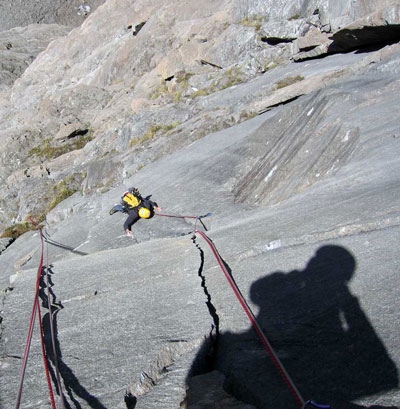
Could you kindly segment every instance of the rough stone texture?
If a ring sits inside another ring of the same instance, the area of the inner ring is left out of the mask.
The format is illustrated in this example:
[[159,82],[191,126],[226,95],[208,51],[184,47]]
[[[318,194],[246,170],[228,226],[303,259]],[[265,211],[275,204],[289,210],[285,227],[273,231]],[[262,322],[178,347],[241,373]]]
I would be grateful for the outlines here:
[[57,24],[72,27],[82,24],[88,15],[94,11],[97,7],[105,2],[105,0],[71,0],[67,1],[61,0],[43,0],[39,1],[23,0],[2,0],[0,3],[0,31],[7,30],[16,27],[26,26],[32,24]]
[[[45,264],[50,267],[50,290],[60,372],[68,408],[127,408],[123,397],[127,390],[137,409],[217,407],[295,409],[297,405],[252,329],[207,244],[192,230],[204,227],[193,219],[158,217],[135,224],[133,239],[123,236],[124,214],[109,215],[109,210],[128,186],[138,186],[144,194],[151,194],[168,215],[195,215],[213,212],[203,222],[248,303],[304,398],[332,405],[334,409],[397,408],[399,400],[399,337],[398,248],[400,217],[399,106],[400,47],[391,39],[386,45],[340,54],[328,52],[325,35],[338,38],[351,23],[375,20],[377,10],[394,10],[393,2],[235,1],[198,3],[108,0],[67,35],[63,32],[29,66],[14,84],[5,86],[1,106],[1,222],[19,221],[51,200],[54,186],[61,180],[73,180],[79,190],[47,214],[44,231],[46,239]],[[40,236],[34,230],[12,242],[1,241],[0,406],[14,406],[40,254]],[[21,407],[49,408],[38,334],[35,329]],[[48,160],[29,153],[48,138],[55,148],[69,142],[88,129],[92,138],[85,147]],[[293,63],[298,52],[310,52],[325,47],[326,57]],[[49,314],[41,282],[42,319],[49,349]],[[397,36],[397,20],[391,20],[387,30]]]
[[52,40],[68,33],[70,31],[64,27],[57,25],[46,25],[33,25],[26,27],[15,28],[8,31],[0,32],[0,58],[1,62],[0,81],[0,91],[4,91],[15,82],[16,79],[20,77],[25,70],[41,51],[43,51]]
[[[278,66],[286,65],[290,60],[300,61],[343,49],[343,39],[353,31],[359,36],[359,25],[330,33],[334,36],[326,43],[326,21],[344,13],[345,3],[333,11],[323,3],[307,2],[243,2],[204,3],[202,8],[189,2],[183,7],[172,2],[159,3],[146,0],[135,2],[109,0],[89,14],[81,25],[66,35],[65,27],[53,32],[48,41],[55,39],[25,70],[28,47],[5,71],[0,113],[2,126],[0,156],[2,187],[0,191],[0,225],[4,228],[11,222],[23,221],[28,214],[39,214],[46,211],[45,203],[34,199],[41,190],[46,201],[51,194],[51,185],[67,180],[78,179],[104,157],[117,164],[112,175],[104,181],[102,174],[96,182],[93,177],[81,187],[88,193],[104,190],[105,186],[116,185],[121,178],[128,177],[150,162],[211,132],[231,126],[278,103],[285,102],[302,94],[316,89],[339,74],[335,71],[311,78],[266,97],[266,89],[253,88],[253,95],[239,95],[235,88]],[[352,21],[370,21],[371,25],[361,31],[369,33],[362,42],[363,46],[374,43],[381,27],[376,25],[377,20],[385,22],[386,42],[394,42],[398,37],[398,5],[381,2],[358,7],[351,14]],[[34,155],[32,149],[42,149],[45,143],[59,147],[69,144],[64,137],[66,129],[75,135],[82,129],[88,129],[93,140],[84,148],[57,158]],[[24,38],[43,37],[48,29],[35,25],[3,32],[4,39],[13,38],[23,30]],[[30,202],[26,204],[20,188],[32,191]],[[285,78],[276,78],[270,89],[275,92],[277,83]],[[7,39],[4,53],[10,54]],[[40,48],[36,48],[29,61],[36,55]],[[153,149],[141,149],[149,144]],[[233,95],[228,103],[227,94]],[[66,168],[66,161],[73,165]],[[222,97],[227,103],[219,103]]]

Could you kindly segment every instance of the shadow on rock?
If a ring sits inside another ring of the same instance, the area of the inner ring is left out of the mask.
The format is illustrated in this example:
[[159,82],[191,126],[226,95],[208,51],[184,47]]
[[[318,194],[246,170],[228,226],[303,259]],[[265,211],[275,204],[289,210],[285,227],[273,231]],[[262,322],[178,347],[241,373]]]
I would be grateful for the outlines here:
[[[42,322],[46,353],[49,362],[48,363],[49,370],[53,383],[56,387],[57,393],[63,401],[65,409],[73,409],[71,408],[81,409],[84,407],[89,407],[93,409],[107,409],[96,397],[92,395],[80,384],[79,380],[74,374],[70,367],[64,362],[60,343],[58,337],[57,314],[64,308],[61,303],[57,301],[53,288],[52,276],[53,272],[50,268],[43,267],[40,281],[39,296],[42,302],[43,308],[46,308],[50,311],[43,315]],[[61,388],[65,389],[70,401],[68,401]],[[86,402],[85,406],[80,405],[79,398]]]
[[[260,307],[257,320],[293,381],[305,400],[311,399],[316,402],[330,405],[335,409],[358,409],[365,407],[350,403],[359,398],[380,394],[398,387],[398,375],[396,367],[362,309],[358,300],[351,292],[348,285],[356,270],[356,261],[351,253],[341,246],[327,245],[319,249],[303,271],[275,272],[256,281],[251,288],[251,300]],[[296,403],[254,331],[250,330],[244,333],[221,333],[218,339],[218,349],[214,368],[223,373],[226,378],[224,389],[237,398],[260,408],[289,409],[298,407]],[[375,409],[384,408],[383,406],[371,406]]]

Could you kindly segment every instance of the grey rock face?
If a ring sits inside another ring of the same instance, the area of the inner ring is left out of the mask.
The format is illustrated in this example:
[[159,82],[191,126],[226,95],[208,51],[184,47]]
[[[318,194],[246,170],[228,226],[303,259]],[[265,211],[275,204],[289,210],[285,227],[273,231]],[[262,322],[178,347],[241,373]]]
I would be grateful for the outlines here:
[[[2,32],[7,56],[9,38],[15,38],[19,53],[3,78],[0,109],[1,227],[47,208],[62,187],[76,191],[47,213],[43,226],[46,269],[38,290],[48,359],[54,383],[57,360],[66,407],[131,409],[220,407],[294,409],[299,406],[262,345],[228,283],[211,248],[197,231],[205,228],[271,344],[304,399],[331,405],[335,409],[395,408],[399,400],[399,339],[398,248],[400,217],[399,93],[400,49],[397,43],[398,4],[385,1],[279,1],[176,2],[107,0],[71,30],[55,25],[36,25]],[[0,261],[0,402],[5,407],[15,406],[23,351],[41,255],[39,231],[30,231],[14,241],[1,240]],[[152,194],[167,216],[213,215],[202,219],[156,216],[133,225],[133,239],[123,235],[124,214],[108,212],[130,185],[139,187],[143,195]],[[39,334],[34,333],[22,398],[22,407],[48,408]],[[383,28],[390,36],[378,47],[375,36]],[[53,325],[55,353],[50,341],[50,321]],[[361,42],[346,42],[347,36],[356,35]],[[34,61],[23,62],[32,53]],[[58,407],[62,397],[55,394]]]
[[88,1],[75,0],[66,2],[61,0],[48,1],[7,0],[3,0],[0,4],[0,31],[7,30],[16,27],[27,26],[31,24],[58,24],[70,27],[74,27],[80,25],[90,13],[91,13],[100,5],[104,3],[104,0],[86,0]]
[[[2,137],[2,183],[6,188],[0,190],[3,212],[1,219],[3,228],[10,222],[23,221],[28,214],[46,212],[44,203],[34,201],[28,206],[14,198],[19,195],[13,186],[18,183],[28,189],[45,191],[45,199],[50,195],[49,188],[52,183],[62,183],[73,174],[79,180],[86,171],[89,162],[105,155],[117,164],[115,174],[106,181],[100,179],[83,184],[91,190],[104,190],[104,183],[113,185],[121,177],[129,176],[154,159],[173,151],[210,132],[233,125],[276,104],[295,97],[314,84],[316,90],[325,78],[311,79],[275,93],[268,102],[259,89],[251,96],[236,96],[222,105],[218,102],[235,86],[249,81],[280,64],[285,64],[292,59],[298,61],[376,43],[376,38],[383,38],[379,28],[385,29],[385,41],[394,42],[398,36],[398,4],[382,2],[354,9],[351,20],[354,24],[327,37],[325,21],[343,14],[346,8],[344,3],[337,9],[310,2],[284,2],[271,5],[259,2],[218,4],[211,2],[201,10],[189,3],[186,8],[176,7],[173,18],[166,4],[160,8],[151,2],[108,2],[89,14],[81,26],[67,34],[65,28],[36,26],[4,32],[6,68],[3,72]],[[68,135],[78,135],[85,129],[92,140],[81,150],[76,149],[59,158],[61,152],[75,149]],[[31,39],[17,49],[18,35]],[[39,38],[36,49],[32,49],[32,38]],[[349,35],[358,37],[356,43],[347,40]],[[46,51],[35,58],[53,38]],[[66,162],[73,163],[72,169],[64,167]],[[277,78],[275,83],[279,86],[284,78]],[[152,150],[140,148],[152,144]]]
[[0,41],[1,47],[0,52],[0,56],[2,63],[2,67],[0,75],[0,85],[2,90],[6,89],[5,86],[12,86],[16,79],[20,77],[25,70],[41,51],[43,51],[52,40],[66,34],[69,30],[57,25],[36,25],[31,27],[18,28],[8,31],[0,32]]

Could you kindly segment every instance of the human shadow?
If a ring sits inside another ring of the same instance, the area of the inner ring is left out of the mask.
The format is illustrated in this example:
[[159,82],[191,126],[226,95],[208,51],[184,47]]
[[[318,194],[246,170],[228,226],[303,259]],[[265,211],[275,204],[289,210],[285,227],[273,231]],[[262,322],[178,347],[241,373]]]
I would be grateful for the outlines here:
[[[83,409],[78,399],[80,398],[87,403],[84,407],[89,407],[93,409],[107,409],[100,401],[99,399],[92,395],[82,386],[72,370],[64,361],[58,335],[57,315],[64,308],[61,302],[58,302],[55,294],[53,290],[53,283],[52,278],[53,272],[51,268],[44,266],[42,269],[39,287],[39,297],[42,302],[42,307],[49,310],[42,317],[42,324],[46,354],[50,375],[55,386],[57,393],[63,401],[63,406],[66,409]],[[64,394],[64,389],[69,399],[69,401]]]
[[[275,272],[254,282],[250,290],[251,300],[260,307],[257,321],[273,347],[284,367],[305,400],[311,399],[316,402],[330,405],[335,409],[353,409],[365,407],[352,403],[355,399],[379,394],[398,387],[398,375],[396,367],[361,307],[359,301],[350,291],[349,284],[356,270],[356,261],[352,254],[342,246],[326,245],[319,249],[303,271],[295,270],[287,273]],[[250,330],[244,333],[221,332],[219,336],[214,368],[225,374],[226,378],[224,388],[234,396],[261,409],[294,409],[298,406],[254,331]],[[385,407],[376,405],[369,407],[377,409]]]

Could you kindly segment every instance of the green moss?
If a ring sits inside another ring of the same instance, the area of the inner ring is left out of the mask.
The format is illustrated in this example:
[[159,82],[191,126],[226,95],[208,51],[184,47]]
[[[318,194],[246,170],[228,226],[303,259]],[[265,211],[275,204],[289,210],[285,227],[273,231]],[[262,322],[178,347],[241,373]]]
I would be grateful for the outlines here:
[[193,75],[192,73],[189,73],[183,70],[181,71],[180,71],[175,75],[177,83],[187,85],[189,80]]
[[178,72],[174,75],[175,83],[171,90],[168,86],[166,80],[162,79],[160,84],[154,88],[151,95],[150,94],[150,99],[154,100],[160,97],[166,97],[171,98],[174,103],[181,101],[183,95],[187,89],[189,85],[189,79],[194,75],[183,70]]
[[243,120],[247,120],[253,118],[257,116],[257,113],[255,112],[242,111],[240,115],[240,119]]
[[177,103],[182,100],[182,91],[178,91],[172,94],[172,98],[174,103]]
[[229,68],[225,73],[227,81],[225,82],[224,83],[222,89],[228,88],[235,85],[239,84],[243,82],[243,74],[239,67],[234,66],[236,67]]

